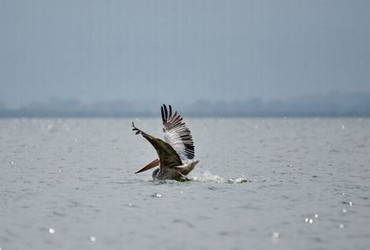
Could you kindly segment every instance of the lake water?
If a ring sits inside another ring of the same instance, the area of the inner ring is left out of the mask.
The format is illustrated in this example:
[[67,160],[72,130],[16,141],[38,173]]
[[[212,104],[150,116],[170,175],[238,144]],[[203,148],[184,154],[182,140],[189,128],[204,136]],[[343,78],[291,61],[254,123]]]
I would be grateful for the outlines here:
[[[130,131],[132,119],[0,119],[0,250],[29,249],[222,249],[370,249],[370,119],[351,119],[347,118],[327,119],[185,119],[195,139],[196,157],[200,162],[190,176],[192,181],[180,183],[173,181],[162,183],[152,182],[150,171],[135,175],[134,171],[157,156],[148,141]],[[149,133],[162,138],[160,119],[135,119],[135,125]]]

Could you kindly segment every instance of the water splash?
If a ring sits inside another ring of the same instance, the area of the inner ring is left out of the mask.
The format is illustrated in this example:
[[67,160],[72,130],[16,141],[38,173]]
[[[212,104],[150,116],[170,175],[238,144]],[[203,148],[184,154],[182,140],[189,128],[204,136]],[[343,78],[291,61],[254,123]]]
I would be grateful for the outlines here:
[[163,195],[159,193],[155,193],[150,196],[156,198],[161,198],[162,196]]
[[89,237],[90,242],[95,243],[96,241],[96,237],[92,235]]
[[310,217],[312,218],[308,217],[305,217],[304,221],[306,222],[304,223],[312,224],[316,221],[314,220],[317,220],[319,216],[316,212],[313,217],[314,218]]
[[279,238],[280,236],[279,232],[273,232],[272,235],[272,240],[274,243],[278,243],[279,242]]
[[190,180],[205,183],[225,183],[229,184],[248,183],[252,181],[250,180],[249,180],[243,176],[243,177],[232,178],[230,179],[226,179],[220,176],[211,174],[209,171],[205,171],[199,176],[195,176],[190,178]]

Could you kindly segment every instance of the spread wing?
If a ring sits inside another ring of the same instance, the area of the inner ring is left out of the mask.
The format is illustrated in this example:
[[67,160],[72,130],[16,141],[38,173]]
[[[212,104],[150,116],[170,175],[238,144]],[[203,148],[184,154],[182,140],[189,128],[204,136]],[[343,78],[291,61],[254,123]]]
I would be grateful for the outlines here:
[[169,105],[168,110],[166,105],[161,106],[161,112],[163,125],[164,137],[165,141],[175,150],[182,161],[185,161],[193,159],[195,155],[194,148],[194,144],[190,130],[186,126],[181,116],[176,110],[173,114],[171,105]]
[[[179,156],[175,150],[169,144],[162,140],[158,138],[156,138],[146,133],[139,129],[132,122],[133,131],[135,131],[135,134],[141,134],[144,138],[148,140],[156,150],[159,157],[160,165],[160,167],[167,167],[171,168],[182,165],[182,162]],[[141,173],[141,170],[137,171]]]

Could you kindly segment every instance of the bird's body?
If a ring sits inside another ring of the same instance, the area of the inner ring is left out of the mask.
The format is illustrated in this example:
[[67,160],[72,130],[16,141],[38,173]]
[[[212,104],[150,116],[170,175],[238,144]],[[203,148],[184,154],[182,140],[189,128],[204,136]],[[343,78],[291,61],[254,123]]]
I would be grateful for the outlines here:
[[169,104],[169,111],[165,104],[161,108],[164,136],[165,140],[164,141],[158,138],[152,136],[135,127],[134,123],[132,123],[133,129],[137,134],[141,134],[144,138],[148,140],[156,150],[159,158],[154,160],[135,173],[139,173],[158,166],[160,167],[153,172],[153,179],[157,179],[161,180],[170,179],[182,181],[187,179],[186,175],[191,172],[199,161],[194,160],[194,145],[190,131],[182,121],[183,118],[176,112],[172,114],[172,108]]
[[163,166],[163,167],[155,169],[152,175],[153,179],[162,180],[170,179],[180,181],[184,181],[188,180],[187,175],[189,173],[193,170],[195,166],[199,161],[193,161],[188,164],[187,164],[173,168]]

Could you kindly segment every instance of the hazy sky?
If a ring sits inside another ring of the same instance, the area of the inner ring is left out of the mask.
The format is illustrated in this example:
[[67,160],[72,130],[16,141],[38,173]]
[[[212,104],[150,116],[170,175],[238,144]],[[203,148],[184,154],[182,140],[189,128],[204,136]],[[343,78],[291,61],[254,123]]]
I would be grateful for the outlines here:
[[370,0],[338,0],[254,0],[229,1],[209,0],[179,1],[173,0],[131,1],[89,0],[85,1],[67,0],[54,1],[50,0],[0,0],[0,100],[10,108],[33,101],[46,101],[49,97],[74,98],[87,103],[96,101],[122,99],[132,101],[147,99],[168,102],[179,100],[183,102],[201,99],[218,100],[243,100],[251,97],[272,98],[284,98],[306,94],[328,93],[335,91],[370,91]]

